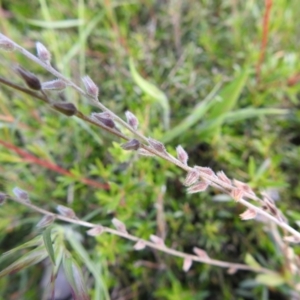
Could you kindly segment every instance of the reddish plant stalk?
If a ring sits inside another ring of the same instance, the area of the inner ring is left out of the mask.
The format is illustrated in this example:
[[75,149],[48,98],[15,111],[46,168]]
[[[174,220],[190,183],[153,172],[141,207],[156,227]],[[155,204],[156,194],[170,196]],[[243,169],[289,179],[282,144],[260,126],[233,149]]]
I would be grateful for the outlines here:
[[270,15],[273,2],[272,0],[265,0],[265,10],[263,18],[263,30],[260,49],[260,54],[258,62],[256,68],[256,78],[258,84],[260,82],[261,72],[261,66],[264,60],[265,56],[266,48],[268,40],[269,28]]
[[6,148],[13,151],[23,158],[23,161],[42,166],[45,168],[68,177],[76,178],[79,181],[85,184],[93,187],[108,190],[110,186],[106,183],[100,183],[96,181],[86,178],[78,178],[71,172],[49,161],[41,159],[12,144],[2,140],[0,140],[0,144]]

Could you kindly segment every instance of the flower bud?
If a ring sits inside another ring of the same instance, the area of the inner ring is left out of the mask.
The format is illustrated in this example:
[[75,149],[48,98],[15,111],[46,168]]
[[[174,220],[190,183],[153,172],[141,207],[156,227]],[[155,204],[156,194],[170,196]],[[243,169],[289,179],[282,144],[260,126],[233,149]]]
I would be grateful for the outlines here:
[[113,128],[111,129],[115,128],[115,123],[112,119],[107,117],[103,117],[103,113],[92,113],[91,116],[91,118],[95,121],[99,123],[99,122],[106,126],[106,127]]
[[45,82],[42,83],[42,89],[45,90],[61,90],[65,89],[67,85],[66,84],[65,82],[60,79],[58,79],[54,80]]
[[53,103],[52,105],[55,109],[64,114],[68,116],[71,116],[76,115],[77,111],[77,110],[76,106],[72,103],[66,102],[61,102],[59,103]]
[[140,142],[137,140],[135,139],[133,139],[129,141],[128,142],[121,145],[121,147],[125,150],[138,150],[140,146]]
[[87,234],[91,236],[98,236],[102,234],[104,232],[104,228],[100,225],[96,225],[96,226],[92,228],[87,231]]
[[164,145],[162,145],[164,144],[154,139],[150,138],[148,138],[148,141],[149,145],[159,152],[162,152],[167,153],[167,152]]
[[36,44],[37,55],[39,58],[39,59],[48,64],[50,64],[51,56],[50,52],[47,49],[42,43],[38,42]]
[[36,226],[36,227],[41,228],[46,227],[53,223],[54,219],[55,221],[55,216],[51,215],[45,215],[38,223]]
[[138,121],[138,120],[135,115],[130,112],[131,111],[126,111],[125,114],[127,119],[127,123],[135,130],[137,130],[139,122]]
[[18,199],[19,200],[29,203],[30,203],[30,201],[29,196],[27,192],[23,190],[18,187],[14,187],[16,188],[13,188],[13,192],[14,194]]
[[116,218],[113,218],[112,221],[113,224],[117,230],[123,233],[127,233],[126,234],[128,233],[126,228],[125,224]]
[[186,151],[185,151],[181,145],[180,145],[176,147],[177,156],[178,160],[182,162],[183,164],[187,165],[188,157],[188,155]]
[[35,75],[19,66],[18,65],[15,69],[17,73],[21,76],[29,88],[33,89],[34,90],[41,90],[41,85],[40,81]]
[[89,95],[95,98],[98,98],[99,90],[98,86],[94,83],[94,81],[88,76],[86,76],[82,78],[82,80],[83,82],[88,95]]
[[56,208],[56,209],[60,215],[65,216],[63,217],[73,218],[75,219],[76,217],[75,212],[71,209],[67,207],[62,205],[58,205]]

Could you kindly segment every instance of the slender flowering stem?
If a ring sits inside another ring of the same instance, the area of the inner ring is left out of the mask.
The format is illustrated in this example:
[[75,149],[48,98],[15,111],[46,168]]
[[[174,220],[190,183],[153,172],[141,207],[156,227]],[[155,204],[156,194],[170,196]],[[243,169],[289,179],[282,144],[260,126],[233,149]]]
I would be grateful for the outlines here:
[[[274,274],[274,272],[268,269],[261,267],[252,267],[244,264],[234,263],[212,259],[208,257],[201,257],[182,252],[169,248],[165,245],[160,245],[156,243],[146,240],[137,237],[128,233],[117,230],[107,227],[100,225],[103,229],[103,233],[106,232],[110,234],[115,235],[134,242],[141,242],[145,245],[153,249],[155,249],[173,256],[178,257],[185,259],[187,258],[195,262],[205,263],[211,265],[229,269],[234,270],[240,270],[251,271],[259,273],[263,273]],[[77,219],[53,213],[41,208],[34,205],[34,204],[17,199],[18,198],[8,196],[8,199],[26,206],[32,210],[36,211],[46,216],[50,216],[54,219],[63,221],[85,227],[90,228],[95,228],[99,227],[99,224],[95,224]]]
[[[7,40],[12,43],[13,47],[29,58],[60,79],[84,96],[89,99],[92,104],[112,116],[112,118],[131,132],[136,139],[140,140],[139,147],[144,149],[158,157],[168,161],[171,163],[176,165],[187,172],[195,171],[195,169],[182,162],[167,152],[162,144],[162,148],[155,147],[155,140],[146,138],[145,136],[127,123],[110,110],[102,103],[100,101],[83,90],[70,80],[65,77],[48,64],[42,61],[19,45],[0,33],[0,38]],[[300,233],[283,221],[266,211],[261,207],[253,205],[248,201],[245,198],[251,199],[257,201],[260,205],[264,205],[264,201],[253,193],[246,190],[244,190],[238,202],[248,208],[265,217],[270,221],[275,223],[280,227],[293,235],[298,240],[300,240]],[[214,174],[211,169],[212,174],[198,168],[199,176],[204,181],[230,195],[233,192],[238,189],[229,179],[227,183]],[[127,141],[133,140],[115,129],[104,125],[97,122],[89,117],[83,115],[81,112],[77,111],[76,116],[105,130]],[[17,88],[18,89],[42,100],[45,102],[50,103],[46,96],[42,97],[37,94],[30,91],[30,93],[23,88]],[[1,82],[10,86],[16,88],[14,85],[0,78]],[[157,140],[156,145],[160,145]]]

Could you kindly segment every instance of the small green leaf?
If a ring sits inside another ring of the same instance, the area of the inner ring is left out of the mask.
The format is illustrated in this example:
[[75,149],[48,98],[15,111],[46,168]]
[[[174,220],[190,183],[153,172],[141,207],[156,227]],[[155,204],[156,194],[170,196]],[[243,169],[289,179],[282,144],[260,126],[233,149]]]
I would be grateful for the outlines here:
[[248,78],[249,73],[249,69],[246,67],[234,80],[226,85],[222,90],[218,96],[220,100],[212,109],[209,114],[209,119],[215,119],[219,117],[220,116],[224,116],[227,112],[231,111],[234,106],[236,105],[237,101],[239,98]]
[[76,27],[84,25],[84,20],[77,19],[73,19],[58,21],[49,21],[30,19],[26,19],[27,23],[29,24],[43,28],[54,29],[59,29]]
[[9,274],[12,274],[30,266],[38,263],[47,257],[48,255],[44,247],[40,247],[36,249],[29,252],[24,255],[19,259],[0,272],[0,278]]
[[279,115],[277,116],[286,115],[290,112],[288,109],[264,108],[259,108],[247,107],[249,108],[238,109],[240,110],[231,111],[226,114],[224,122],[226,122],[226,124],[233,123],[246,120],[247,119],[252,118],[256,118],[260,116],[275,115],[273,116]]
[[45,229],[43,233],[43,239],[45,247],[53,264],[54,266],[55,264],[55,258],[53,246],[52,242],[51,233],[52,227],[50,226]]
[[43,242],[42,241],[42,237],[40,236],[38,236],[23,244],[8,251],[2,254],[0,258],[0,262],[5,261],[3,260],[7,259],[17,252],[17,251],[32,247],[41,246]]
[[73,293],[74,300],[88,300],[90,299],[86,288],[86,284],[84,281],[83,276],[81,272],[81,270],[77,264],[71,257],[67,257],[67,255],[65,255],[63,261],[63,265],[65,274],[68,281],[71,286]]
[[138,73],[136,69],[132,58],[130,58],[129,63],[130,71],[133,78],[137,85],[148,95],[157,101],[161,106],[163,110],[163,119],[165,128],[168,129],[169,127],[170,109],[168,99],[164,93],[158,88],[154,85],[146,80]]
[[245,260],[246,264],[254,268],[261,268],[260,264],[255,260],[251,254],[247,253],[245,257]]
[[256,281],[264,285],[271,287],[275,287],[281,285],[285,283],[285,279],[279,274],[277,273],[274,273],[270,274],[260,274],[256,276]]

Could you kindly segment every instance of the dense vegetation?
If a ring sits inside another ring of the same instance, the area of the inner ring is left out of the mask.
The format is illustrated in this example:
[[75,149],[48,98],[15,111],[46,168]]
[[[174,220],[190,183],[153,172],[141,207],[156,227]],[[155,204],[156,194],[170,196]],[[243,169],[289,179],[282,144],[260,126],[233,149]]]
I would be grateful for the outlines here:
[[[100,88],[100,101],[122,118],[128,109],[139,118],[141,132],[165,143],[167,150],[174,155],[176,146],[181,144],[189,154],[189,165],[209,166],[216,171],[223,170],[228,176],[248,183],[255,192],[265,191],[274,199],[293,227],[298,230],[300,216],[299,155],[300,132],[299,89],[300,75],[299,0],[262,1],[206,0],[134,1],[91,0],[37,1],[5,1],[1,2],[0,32],[35,54],[35,42],[40,41],[50,50],[55,68],[81,86],[80,78],[88,74]],[[0,85],[0,190],[9,194],[17,186],[29,192],[31,203],[51,211],[59,204],[71,207],[80,219],[109,226],[113,217],[122,220],[130,233],[147,240],[152,233],[163,238],[168,246],[191,254],[194,246],[205,250],[211,258],[238,263],[255,264],[255,260],[262,266],[287,276],[286,257],[278,248],[277,242],[268,225],[262,220],[241,221],[239,215],[246,209],[213,187],[202,193],[188,195],[182,183],[186,173],[163,159],[139,156],[134,152],[124,151],[120,146],[121,140],[77,118],[67,118],[30,96]],[[86,235],[86,229],[57,221],[57,231],[62,232],[65,246],[82,270],[91,298],[112,299],[291,299],[292,286],[284,282],[276,283],[258,281],[254,272],[239,271],[230,275],[227,270],[206,264],[194,263],[188,272],[182,272],[182,260],[148,248],[139,252],[134,251],[132,242],[113,235],[103,234],[95,238]],[[43,230],[35,228],[42,215],[17,203],[9,201],[0,208],[0,248],[3,253],[36,238]],[[0,279],[0,299],[41,299],[41,279],[46,264],[40,263]],[[12,67],[17,64],[39,76],[43,81],[52,80],[53,76],[18,53],[0,51],[0,76],[22,84]],[[51,94],[52,99],[72,102],[86,115],[98,110],[74,90],[68,88],[63,92]],[[9,259],[0,259],[0,271],[29,250],[23,248]],[[300,249],[296,244],[293,248],[297,256]],[[151,93],[144,85],[150,83],[157,87],[150,86]],[[97,275],[90,275],[92,265]],[[266,15],[269,7],[269,21]]]

